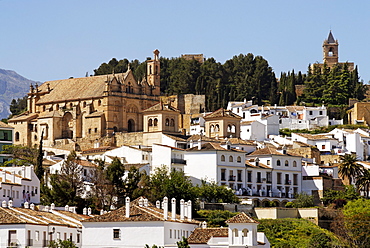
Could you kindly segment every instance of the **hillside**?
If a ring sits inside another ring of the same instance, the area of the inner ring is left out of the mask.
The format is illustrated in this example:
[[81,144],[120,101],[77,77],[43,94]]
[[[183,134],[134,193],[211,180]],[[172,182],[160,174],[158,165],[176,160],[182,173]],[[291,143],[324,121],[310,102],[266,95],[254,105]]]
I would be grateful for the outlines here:
[[346,247],[346,245],[333,234],[329,231],[321,228],[314,224],[306,220],[302,219],[264,219],[258,220],[260,224],[257,231],[264,232],[270,243],[272,248],[301,248],[312,247],[310,248],[319,247]]
[[35,84],[36,82],[25,78],[13,71],[9,70],[0,69],[0,119],[6,118],[10,115],[9,106],[13,98],[14,99],[21,98],[25,96],[29,89],[30,83]]

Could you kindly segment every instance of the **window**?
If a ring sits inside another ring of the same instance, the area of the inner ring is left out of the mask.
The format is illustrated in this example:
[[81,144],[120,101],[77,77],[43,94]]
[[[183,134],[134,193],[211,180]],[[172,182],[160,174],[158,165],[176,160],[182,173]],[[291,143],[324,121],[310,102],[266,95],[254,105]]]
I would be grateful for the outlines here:
[[297,162],[295,161],[293,161],[293,167],[297,167]]
[[240,163],[241,163],[241,157],[239,155],[237,158],[237,162]]
[[289,174],[285,174],[285,184],[290,185],[291,183],[289,178]]
[[120,229],[113,229],[113,239],[120,239]]
[[174,119],[171,119],[170,124],[171,127],[174,127],[175,126],[175,122]]
[[171,228],[169,234],[170,238],[172,238],[172,230]]
[[170,124],[169,119],[167,117],[165,121],[165,126],[169,126]]
[[252,182],[252,171],[247,171],[247,180],[248,182]]
[[270,165],[270,160],[267,160],[267,165]]
[[277,173],[277,184],[281,184],[281,177],[282,173]]
[[148,122],[148,126],[153,126],[153,122],[152,119],[149,119]]
[[156,126],[158,125],[158,119],[156,117],[154,120],[154,124],[153,122],[154,126]]
[[229,162],[233,162],[233,157],[231,156],[229,156]]
[[313,111],[309,111],[309,115],[313,115]]
[[322,150],[324,150],[326,148],[325,145],[322,145]]
[[281,164],[280,160],[277,160],[277,166],[281,166]]
[[225,156],[223,155],[221,155],[221,161],[224,162],[225,162]]
[[19,141],[20,137],[20,136],[19,132],[16,132],[15,135],[15,141]]
[[293,183],[294,185],[298,185],[298,174],[293,174]]
[[240,181],[238,182],[242,181],[242,170],[237,170],[237,181]]
[[272,176],[271,172],[266,172],[266,177],[267,183],[271,183],[272,181]]
[[35,241],[39,241],[39,231],[35,231]]
[[226,169],[221,169],[221,179],[222,181],[226,181]]
[[94,132],[97,133],[97,128],[96,129],[95,127]]
[[262,182],[261,179],[261,172],[257,172],[257,183],[261,183]]
[[323,111],[319,111],[319,115],[323,115]]
[[287,159],[285,162],[285,166],[289,166],[289,163]]
[[81,234],[77,233],[77,238],[76,242],[79,243],[80,243],[80,235]]

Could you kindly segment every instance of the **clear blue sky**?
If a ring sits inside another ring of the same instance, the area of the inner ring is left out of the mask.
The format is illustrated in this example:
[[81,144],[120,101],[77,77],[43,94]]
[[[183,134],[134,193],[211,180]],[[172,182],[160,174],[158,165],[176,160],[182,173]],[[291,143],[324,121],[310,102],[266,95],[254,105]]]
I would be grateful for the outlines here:
[[370,33],[370,1],[336,1],[312,0],[308,1],[246,0],[229,1],[207,0],[168,1],[112,0],[101,1],[93,0],[54,0],[50,1],[32,0],[0,0],[0,31],[1,35],[0,56],[0,68],[14,71],[31,80],[44,81],[75,77],[83,77],[86,73],[93,74],[93,69],[114,57],[118,59],[138,59],[142,61],[151,56],[154,49],[159,49],[163,57],[175,57],[189,53],[203,53],[206,58],[214,57],[218,61],[222,63],[236,55],[250,53],[263,56],[279,77],[280,72],[292,70],[306,72],[309,64],[322,61],[322,43],[331,29],[335,39],[339,40],[339,58],[340,62],[351,61],[358,65],[361,78],[367,83],[370,79],[370,51],[369,47]]

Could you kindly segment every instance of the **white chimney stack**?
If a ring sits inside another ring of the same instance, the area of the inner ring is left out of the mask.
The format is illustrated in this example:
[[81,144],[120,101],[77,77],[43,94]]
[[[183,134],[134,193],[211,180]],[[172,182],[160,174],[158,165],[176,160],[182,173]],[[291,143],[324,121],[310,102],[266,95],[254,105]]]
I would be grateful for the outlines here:
[[157,200],[156,203],[156,208],[160,209],[161,208],[161,204],[159,200]]
[[87,207],[83,208],[83,215],[87,215],[87,208],[85,208]]
[[69,206],[67,205],[65,205],[65,211],[69,211]]
[[87,215],[91,215],[92,211],[90,207],[87,209]]
[[187,212],[188,221],[191,221],[192,219],[192,203],[190,199],[188,202],[188,212],[187,210],[188,214]]
[[9,208],[13,207],[13,201],[11,200],[9,200],[8,205]]
[[148,207],[148,199],[145,198],[144,201],[144,207]]
[[7,207],[7,203],[4,199],[4,201],[2,201],[2,206],[3,208]]
[[104,210],[102,208],[100,211],[100,215],[103,215],[104,214]]
[[188,215],[188,202],[185,202],[184,205],[184,216],[187,217]]
[[204,221],[202,223],[202,228],[207,228],[207,223],[208,222]]
[[176,218],[176,200],[177,199],[173,198],[171,200],[172,205],[171,208],[172,217],[171,217],[174,221]]
[[35,206],[32,202],[30,205],[30,209],[33,210],[35,209]]
[[180,202],[180,220],[184,220],[184,211],[185,213],[184,206],[184,199],[181,199]]
[[139,202],[139,207],[143,207],[143,198],[140,198],[138,202]]
[[52,212],[55,208],[55,204],[53,202],[50,207],[50,209]]
[[163,200],[164,217],[165,220],[169,219],[168,218],[168,198],[166,197],[164,197]]
[[27,202],[24,203],[24,208],[27,209],[29,208],[29,203]]
[[130,217],[130,199],[131,198],[127,197],[125,199],[125,208],[126,212],[125,213],[125,217],[128,218]]
[[49,210],[49,206],[45,206],[43,210],[46,212],[50,211]]

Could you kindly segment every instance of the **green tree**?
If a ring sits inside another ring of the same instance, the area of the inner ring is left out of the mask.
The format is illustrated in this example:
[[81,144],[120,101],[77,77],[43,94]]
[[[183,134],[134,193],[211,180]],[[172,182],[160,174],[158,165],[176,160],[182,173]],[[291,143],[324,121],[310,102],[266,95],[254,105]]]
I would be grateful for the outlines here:
[[370,236],[368,235],[370,231],[370,200],[359,199],[357,200],[348,202],[345,206],[343,210],[344,220],[344,225],[347,235],[348,239],[350,240],[354,247],[362,248],[369,247],[370,240]]
[[331,238],[325,233],[320,233],[316,235],[313,235],[310,239],[310,241],[308,247],[313,248],[330,248],[332,247]]
[[200,219],[205,219],[209,227],[214,227],[227,226],[226,222],[224,222],[228,219],[229,219],[238,214],[237,212],[232,212],[225,210],[200,210],[198,211],[197,212],[197,216],[198,215]]
[[13,99],[11,102],[10,107],[10,111],[12,114],[11,113],[10,117],[21,114],[22,112],[26,111],[27,107],[27,100],[28,96],[24,96],[23,98]]
[[354,178],[360,175],[364,167],[357,163],[357,158],[355,154],[344,154],[346,155],[341,155],[340,158],[341,161],[339,165],[338,171],[341,176],[348,179],[350,185],[351,185]]
[[356,177],[356,185],[360,191],[361,190],[364,191],[366,195],[366,198],[369,198],[370,184],[370,170],[366,169],[364,169],[360,172],[362,173]]
[[293,207],[297,208],[301,208],[312,207],[314,206],[314,200],[312,195],[308,195],[307,193],[303,192],[302,193],[296,194],[295,198],[297,199],[293,200]]
[[106,177],[111,183],[114,187],[116,196],[121,197],[124,195],[124,182],[123,178],[125,171],[124,165],[121,162],[117,157],[115,157],[110,165],[106,168],[105,173],[106,173]]
[[0,153],[6,154],[10,154],[12,155],[12,159],[4,163],[5,166],[13,164],[14,165],[20,166],[27,165],[36,165],[37,163],[37,158],[39,153],[38,149],[31,147],[16,145],[4,145],[3,147],[3,151]]
[[180,248],[190,248],[190,247],[186,238],[184,237],[182,237],[182,240],[177,242],[177,247]]
[[40,142],[38,150],[38,153],[35,166],[35,172],[40,181],[41,184],[43,184],[44,173],[43,162],[43,132],[44,134],[43,130],[40,138]]
[[346,185],[344,191],[334,190],[329,189],[324,191],[323,199],[322,197],[321,200],[326,207],[328,204],[335,203],[339,200],[343,200],[345,201],[344,203],[348,202],[346,201],[354,200],[359,198],[359,194],[357,193],[356,188],[352,185]]
[[63,206],[67,205],[72,206],[80,205],[82,202],[80,195],[83,189],[82,168],[80,164],[76,152],[72,151],[67,158],[63,163],[60,170],[56,174],[50,175],[49,182],[52,188],[48,191],[45,191],[41,199],[43,204],[49,204],[54,203],[58,206]]
[[207,183],[206,181],[202,180],[201,185],[196,187],[197,194],[200,200],[207,202],[228,203],[238,203],[239,201],[238,197],[234,194],[234,191],[224,186],[220,186],[215,182]]
[[60,240],[60,239],[56,241],[50,241],[49,246],[47,247],[54,248],[77,248],[77,247],[72,241],[68,240]]

